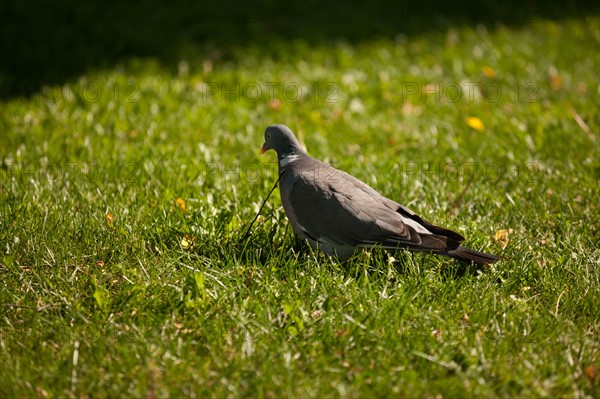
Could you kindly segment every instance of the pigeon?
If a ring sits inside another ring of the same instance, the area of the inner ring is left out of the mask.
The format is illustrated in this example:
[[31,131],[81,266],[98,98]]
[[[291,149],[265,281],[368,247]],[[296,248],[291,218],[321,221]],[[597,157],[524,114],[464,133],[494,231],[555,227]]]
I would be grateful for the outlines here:
[[358,251],[374,247],[392,250],[406,249],[448,256],[460,261],[482,265],[488,265],[500,260],[497,256],[469,249],[459,245],[466,239],[457,232],[432,224],[397,202],[387,198],[362,181],[308,155],[299,143],[291,129],[281,123],[267,126],[264,135],[264,142],[260,154],[272,149],[278,154],[279,184],[282,204],[289,222],[296,233],[313,247],[344,262]]

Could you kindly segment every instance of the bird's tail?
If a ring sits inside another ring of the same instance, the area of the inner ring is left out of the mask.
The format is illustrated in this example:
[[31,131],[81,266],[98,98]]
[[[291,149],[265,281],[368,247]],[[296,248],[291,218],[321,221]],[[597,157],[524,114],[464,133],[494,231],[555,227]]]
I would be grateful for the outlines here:
[[490,254],[469,249],[470,248],[459,246],[455,249],[449,250],[443,254],[445,254],[460,261],[466,262],[470,263],[473,262],[480,265],[488,265],[498,261],[500,257]]

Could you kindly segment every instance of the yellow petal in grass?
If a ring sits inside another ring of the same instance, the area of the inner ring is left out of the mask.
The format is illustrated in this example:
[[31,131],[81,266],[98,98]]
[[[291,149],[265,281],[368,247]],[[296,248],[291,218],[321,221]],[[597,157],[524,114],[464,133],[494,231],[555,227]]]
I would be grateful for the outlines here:
[[480,132],[484,132],[485,128],[482,121],[477,117],[470,117],[468,118],[467,119],[467,124],[472,128]]
[[493,68],[489,66],[485,66],[483,69],[483,72],[485,76],[489,78],[493,78],[495,76],[495,72]]
[[180,197],[176,199],[175,204],[178,207],[184,212],[186,211],[186,203],[184,199]]

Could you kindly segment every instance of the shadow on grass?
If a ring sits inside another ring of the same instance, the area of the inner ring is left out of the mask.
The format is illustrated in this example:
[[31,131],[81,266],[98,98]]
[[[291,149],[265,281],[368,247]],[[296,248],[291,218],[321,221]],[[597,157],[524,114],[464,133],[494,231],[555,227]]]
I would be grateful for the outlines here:
[[270,0],[176,1],[152,1],[107,3],[96,0],[82,1],[0,1],[0,56],[3,61],[0,65],[0,100],[30,95],[45,85],[65,83],[87,71],[113,67],[121,62],[138,57],[154,57],[164,68],[176,68],[181,59],[201,59],[218,48],[223,55],[230,47],[258,46],[264,54],[269,54],[274,43],[282,44],[289,40],[300,39],[310,44],[326,43],[341,39],[354,43],[378,37],[394,37],[400,33],[410,36],[433,31],[442,31],[454,26],[484,24],[493,29],[497,24],[518,26],[537,18],[561,19],[599,14],[600,6],[587,1],[573,1],[511,0],[500,2],[489,0],[474,1],[470,0],[444,1],[384,0],[368,2],[350,2],[334,0],[319,1],[315,0],[279,2]]

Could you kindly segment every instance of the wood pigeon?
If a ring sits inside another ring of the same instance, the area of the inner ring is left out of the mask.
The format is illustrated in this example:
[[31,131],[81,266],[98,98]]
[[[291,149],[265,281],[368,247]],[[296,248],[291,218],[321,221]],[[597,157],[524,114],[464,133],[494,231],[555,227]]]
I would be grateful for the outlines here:
[[364,182],[308,155],[302,148],[291,130],[286,125],[276,124],[266,128],[261,154],[271,149],[277,152],[280,179],[279,183],[282,202],[287,217],[294,231],[309,242],[310,246],[345,261],[358,250],[374,247],[379,247],[390,250],[405,248],[412,251],[420,251],[449,256],[461,261],[483,265],[494,263],[500,257],[459,246],[466,239],[454,231],[431,224],[407,208],[394,201],[383,196]]

